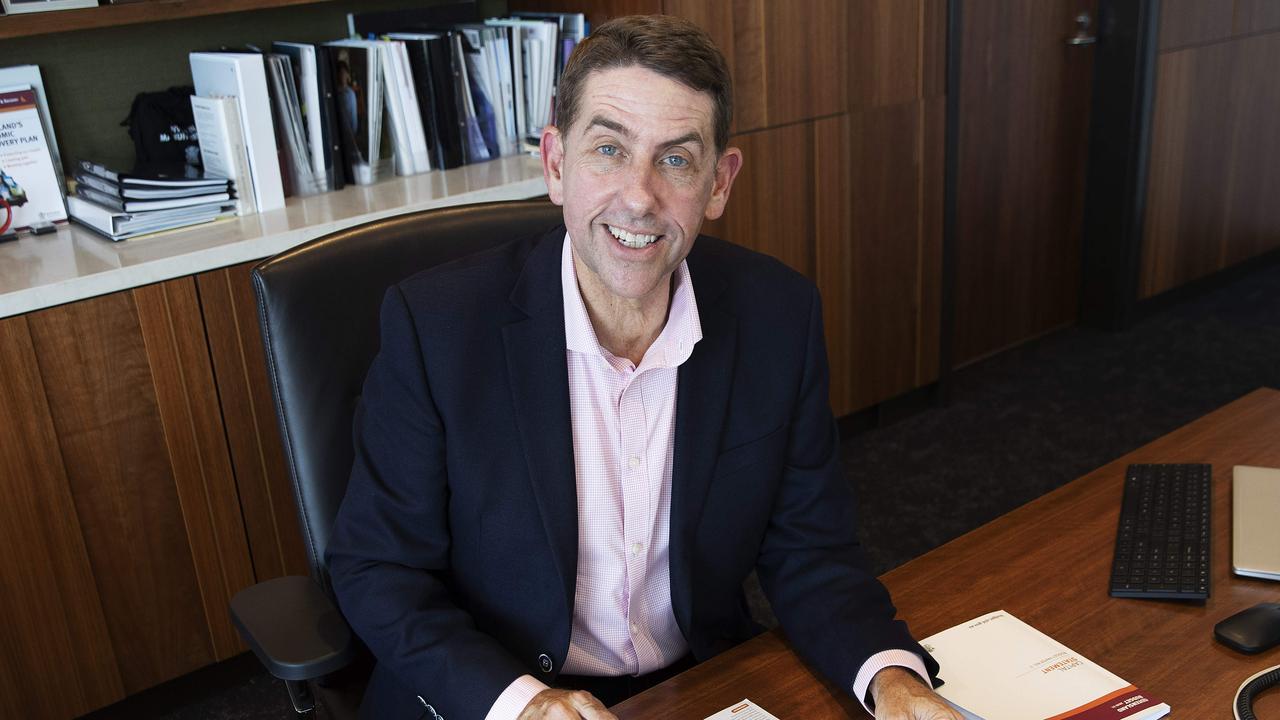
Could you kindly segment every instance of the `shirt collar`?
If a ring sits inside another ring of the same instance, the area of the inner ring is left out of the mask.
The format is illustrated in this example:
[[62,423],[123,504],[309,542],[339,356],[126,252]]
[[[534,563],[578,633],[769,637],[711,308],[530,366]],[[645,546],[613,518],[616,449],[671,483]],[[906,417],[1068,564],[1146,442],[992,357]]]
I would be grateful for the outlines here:
[[[673,274],[674,290],[669,307],[667,320],[658,337],[646,352],[636,371],[659,367],[677,367],[691,356],[694,345],[703,338],[698,310],[687,262],[682,260]],[[563,242],[561,274],[567,350],[577,353],[600,356],[612,367],[617,368],[620,360],[625,363],[600,345],[586,309],[577,280],[570,239],[567,231]]]

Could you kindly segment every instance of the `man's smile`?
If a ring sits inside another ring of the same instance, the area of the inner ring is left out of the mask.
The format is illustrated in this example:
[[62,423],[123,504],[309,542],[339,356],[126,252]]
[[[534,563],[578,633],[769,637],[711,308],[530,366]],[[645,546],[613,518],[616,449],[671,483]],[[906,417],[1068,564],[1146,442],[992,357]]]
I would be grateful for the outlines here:
[[637,232],[633,232],[611,225],[606,224],[606,227],[613,236],[623,245],[629,248],[636,249],[643,248],[654,243],[663,236],[659,234],[648,234]]

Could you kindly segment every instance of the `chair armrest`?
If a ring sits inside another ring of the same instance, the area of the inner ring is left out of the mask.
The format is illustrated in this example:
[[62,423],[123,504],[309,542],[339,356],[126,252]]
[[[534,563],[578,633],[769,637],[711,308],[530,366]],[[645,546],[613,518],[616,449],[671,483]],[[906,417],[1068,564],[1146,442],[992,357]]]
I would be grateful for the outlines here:
[[278,679],[295,681],[315,679],[339,670],[350,663],[357,652],[350,628],[330,599],[317,584],[308,577],[286,576],[262,582],[242,590],[233,597],[230,606],[232,620],[242,636],[269,672]]

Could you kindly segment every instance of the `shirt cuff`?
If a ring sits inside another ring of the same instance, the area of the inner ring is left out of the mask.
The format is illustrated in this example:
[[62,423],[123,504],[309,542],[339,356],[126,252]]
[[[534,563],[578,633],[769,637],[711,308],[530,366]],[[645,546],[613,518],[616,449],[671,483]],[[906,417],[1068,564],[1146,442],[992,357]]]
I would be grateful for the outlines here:
[[922,658],[914,652],[900,649],[891,649],[874,654],[862,665],[856,676],[852,687],[854,696],[873,717],[874,712],[867,696],[870,683],[876,673],[885,668],[894,666],[906,668],[916,673],[929,688],[933,687]]
[[521,676],[512,682],[498,697],[485,717],[485,720],[516,720],[532,698],[542,691],[548,689],[547,685],[530,675],[526,674]]

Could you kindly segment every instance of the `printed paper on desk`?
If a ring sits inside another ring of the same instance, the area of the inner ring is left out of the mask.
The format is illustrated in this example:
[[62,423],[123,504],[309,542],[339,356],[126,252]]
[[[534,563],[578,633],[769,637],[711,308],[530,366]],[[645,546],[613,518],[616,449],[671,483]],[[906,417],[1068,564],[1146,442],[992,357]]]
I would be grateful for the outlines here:
[[775,716],[747,699],[743,700],[705,719],[706,720],[779,720]]
[[931,636],[921,643],[941,665],[940,676],[944,683],[937,691],[969,719],[994,720],[1154,720],[1169,713],[1169,706],[1004,611],[996,611]]

